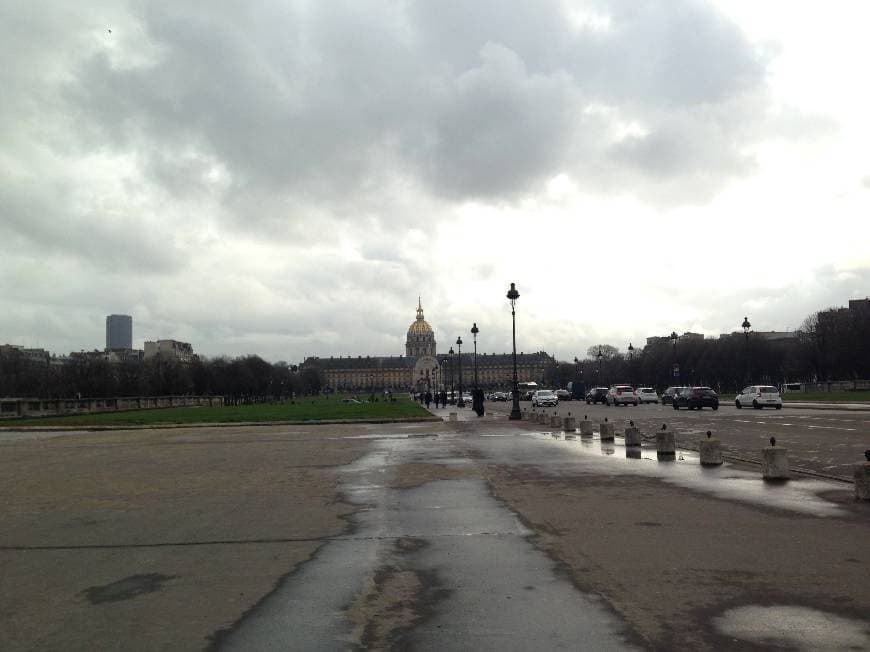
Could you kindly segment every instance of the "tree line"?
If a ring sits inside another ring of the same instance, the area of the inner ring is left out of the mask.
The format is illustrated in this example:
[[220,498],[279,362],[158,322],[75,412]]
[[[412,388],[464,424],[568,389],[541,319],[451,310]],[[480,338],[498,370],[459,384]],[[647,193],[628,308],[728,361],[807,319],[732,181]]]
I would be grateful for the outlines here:
[[[690,385],[709,386],[721,392],[732,393],[751,383],[761,383],[779,386],[787,382],[821,383],[831,381],[870,379],[870,310],[860,307],[856,309],[830,309],[811,314],[792,338],[772,340],[751,332],[746,336],[740,334],[714,339],[680,339],[674,344],[671,340],[663,339],[629,353],[611,345],[603,344],[589,347],[584,358],[573,362],[560,362],[545,371],[545,385],[564,387],[571,381],[582,381],[587,387],[624,383],[661,389],[670,385]],[[674,375],[674,364],[678,369],[678,375]]]
[[75,356],[63,364],[44,364],[13,354],[0,357],[0,397],[34,397],[43,399],[97,397],[192,395],[223,395],[227,404],[264,402],[302,395],[318,394],[324,385],[323,374],[315,369],[299,369],[284,362],[270,363],[255,355],[233,358],[198,359],[186,365],[172,359],[159,356],[143,361],[131,360],[113,363],[98,355]]

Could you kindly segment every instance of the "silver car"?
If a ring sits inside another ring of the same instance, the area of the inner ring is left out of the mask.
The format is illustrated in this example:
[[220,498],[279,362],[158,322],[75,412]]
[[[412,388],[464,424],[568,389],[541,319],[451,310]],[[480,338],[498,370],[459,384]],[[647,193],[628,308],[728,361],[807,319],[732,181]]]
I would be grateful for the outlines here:
[[532,407],[554,407],[558,405],[558,396],[551,390],[536,390],[532,397]]

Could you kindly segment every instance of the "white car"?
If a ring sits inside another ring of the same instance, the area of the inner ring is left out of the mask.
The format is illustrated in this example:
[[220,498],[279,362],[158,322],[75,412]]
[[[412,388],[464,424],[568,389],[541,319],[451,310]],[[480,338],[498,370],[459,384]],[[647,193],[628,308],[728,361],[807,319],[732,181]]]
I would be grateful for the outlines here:
[[558,405],[558,396],[551,390],[536,390],[532,397],[532,407],[547,406],[554,407]]
[[735,397],[735,407],[739,409],[745,406],[751,406],[755,409],[760,409],[764,407],[774,407],[781,410],[783,403],[782,399],[776,387],[770,386],[756,385],[746,387]]
[[659,396],[654,388],[648,387],[637,388],[636,392],[640,403],[659,403]]
[[609,388],[606,398],[607,405],[626,405],[631,404],[635,406],[639,405],[639,398],[633,387],[626,385],[614,385]]

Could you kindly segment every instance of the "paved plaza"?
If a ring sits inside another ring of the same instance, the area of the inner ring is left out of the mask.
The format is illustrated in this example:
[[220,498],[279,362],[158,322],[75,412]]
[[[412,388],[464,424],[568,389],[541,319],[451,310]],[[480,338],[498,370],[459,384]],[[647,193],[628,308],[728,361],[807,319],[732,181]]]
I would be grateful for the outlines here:
[[[679,413],[655,406],[612,408],[565,403],[559,409],[617,421],[617,434],[630,417],[648,433],[665,418],[683,449],[675,462],[657,462],[654,448],[645,445],[640,459],[630,459],[620,441],[582,440],[526,422],[509,422],[505,404],[496,404],[484,418],[460,409],[458,421],[411,424],[195,428],[52,433],[0,432],[4,508],[0,517],[0,559],[4,581],[0,605],[0,647],[4,650],[182,649],[486,649],[865,649],[870,647],[870,561],[866,554],[870,523],[870,503],[857,503],[845,478],[868,441],[870,414],[843,414],[804,410]],[[814,472],[777,485],[763,482],[753,458],[772,432],[794,453],[793,466]],[[712,427],[735,461],[714,469],[701,468],[691,442]],[[451,408],[434,411],[447,420]]]

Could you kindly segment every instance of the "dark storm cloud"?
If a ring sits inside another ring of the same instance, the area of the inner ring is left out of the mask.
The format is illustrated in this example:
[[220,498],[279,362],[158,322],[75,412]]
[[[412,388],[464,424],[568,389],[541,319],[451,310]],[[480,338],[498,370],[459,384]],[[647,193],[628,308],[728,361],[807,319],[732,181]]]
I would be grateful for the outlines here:
[[[574,27],[559,3],[431,3],[240,5],[143,4],[140,20],[156,52],[154,65],[120,69],[102,52],[83,61],[65,96],[85,122],[82,134],[117,151],[137,151],[154,181],[176,192],[198,192],[205,174],[196,166],[219,160],[230,174],[227,195],[265,194],[265,203],[279,205],[283,195],[320,205],[339,205],[387,187],[397,178],[410,177],[434,195],[449,199],[510,199],[538,189],[540,182],[564,170],[582,170],[579,182],[595,188],[600,176],[623,173],[643,195],[645,183],[666,179],[705,179],[705,187],[717,188],[752,164],[738,153],[754,135],[746,126],[760,122],[757,104],[734,105],[733,97],[763,93],[766,60],[730,22],[705,3],[686,1],[661,3],[613,1],[580,4],[610,21],[602,30]],[[648,133],[643,139],[623,142],[614,136],[614,123],[584,117],[585,108],[597,104],[618,108],[620,119],[641,123]],[[728,115],[712,119],[708,107],[730,102]],[[199,161],[178,154],[187,150],[203,153]]]

